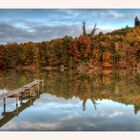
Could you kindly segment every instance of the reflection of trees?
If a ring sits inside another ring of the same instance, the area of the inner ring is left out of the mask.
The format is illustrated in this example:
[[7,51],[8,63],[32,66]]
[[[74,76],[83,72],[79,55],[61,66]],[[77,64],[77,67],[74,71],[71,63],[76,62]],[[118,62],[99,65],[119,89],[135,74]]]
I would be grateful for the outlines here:
[[9,70],[7,71],[3,71],[1,74],[0,83],[0,87],[1,89],[6,88],[10,90],[15,89],[24,85],[25,84],[26,84],[34,80],[34,78],[32,72],[22,71]]
[[[45,89],[46,93],[51,93],[59,97],[64,97],[62,98],[69,99],[73,97],[73,96],[77,97],[81,100],[83,101],[83,109],[86,109],[86,103],[89,98],[93,103],[93,105],[95,109],[97,108],[96,104],[96,100],[99,99],[111,99],[111,100],[127,104],[132,104],[136,107],[135,108],[136,113],[140,108],[140,75],[134,71],[132,70],[127,70],[123,69],[125,70],[114,71],[110,70],[102,70],[98,71],[98,70],[88,73],[84,73],[80,74],[73,71],[60,72],[56,71],[44,71],[40,73],[39,74],[40,78],[45,80]],[[10,89],[14,89],[32,81],[35,77],[35,73],[34,75],[33,72],[29,71],[10,71],[8,72],[1,72],[0,75],[0,89],[6,88]]]
[[[86,102],[90,98],[93,103],[93,104],[96,109],[96,100],[99,99],[111,99],[115,101],[127,104],[134,104],[134,106],[139,106],[136,108],[140,108],[140,97],[139,92],[140,94],[139,82],[139,78],[138,80],[139,75],[134,72],[130,70],[125,70],[115,71],[109,70],[105,70],[100,72],[95,72],[88,74],[80,74],[74,73],[70,76],[68,72],[64,73],[56,73],[61,76],[46,78],[48,79],[46,84],[48,91],[50,91],[57,96],[63,97],[66,99],[72,98],[74,96],[79,98],[84,101],[83,102],[83,109],[85,109],[86,103]],[[54,75],[52,74],[50,73],[50,75]]]

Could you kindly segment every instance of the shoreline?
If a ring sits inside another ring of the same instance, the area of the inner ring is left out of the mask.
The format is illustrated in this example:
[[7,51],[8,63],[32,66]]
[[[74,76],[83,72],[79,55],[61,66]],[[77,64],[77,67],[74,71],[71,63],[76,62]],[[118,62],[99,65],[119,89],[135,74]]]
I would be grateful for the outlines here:
[[96,70],[125,70],[130,69],[135,70],[139,69],[140,71],[140,64],[136,67],[128,66],[124,67],[126,66],[114,66],[108,67],[98,66],[100,65],[96,66],[92,66],[92,68],[84,65],[80,65],[75,68],[64,67],[62,68],[58,66],[52,67],[53,66],[40,67],[36,68],[38,67],[32,65],[28,66],[18,66],[14,68],[10,68],[0,69],[0,71],[5,71],[13,69],[14,70],[24,70],[35,71],[39,69],[42,70],[52,71],[56,70],[65,71],[73,70],[78,71],[82,70],[80,71],[84,71],[87,70],[85,71]]

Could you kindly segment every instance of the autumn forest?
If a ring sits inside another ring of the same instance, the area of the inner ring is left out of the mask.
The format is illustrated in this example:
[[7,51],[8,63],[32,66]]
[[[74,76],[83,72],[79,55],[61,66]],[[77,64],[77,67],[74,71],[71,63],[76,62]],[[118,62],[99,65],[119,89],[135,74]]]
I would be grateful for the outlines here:
[[19,44],[15,42],[11,43],[3,44],[0,45],[0,70],[15,68],[14,69],[20,68],[31,69],[41,68],[48,69],[81,69],[85,70],[89,69],[93,69],[97,67],[104,68],[114,68],[118,69],[131,67],[132,68],[138,68],[140,64],[140,21],[136,16],[134,23],[134,27],[129,27],[127,26],[118,30],[115,30],[111,32],[105,33],[101,32],[97,34],[96,32],[97,28],[95,24],[93,29],[90,34],[86,34],[86,23],[84,22],[82,23],[81,34],[79,37],[74,38],[70,36],[67,36],[49,41],[38,42],[36,43],[32,42],[20,43]]

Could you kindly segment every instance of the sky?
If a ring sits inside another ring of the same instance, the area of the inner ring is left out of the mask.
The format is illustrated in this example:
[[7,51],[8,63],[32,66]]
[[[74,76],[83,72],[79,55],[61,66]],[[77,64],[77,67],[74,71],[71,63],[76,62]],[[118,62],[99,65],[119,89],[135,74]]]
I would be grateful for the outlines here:
[[102,9],[0,9],[0,44],[12,42],[19,42],[17,43],[23,42],[34,41],[32,42],[48,41],[56,38],[60,38],[66,36],[64,35],[69,35],[74,37],[78,37],[82,32],[81,27],[83,21],[86,22],[86,28],[88,33],[90,33],[93,28],[95,23],[97,23],[97,29],[98,27],[97,33],[101,31],[104,32],[109,32],[115,29],[118,29],[127,26],[134,26],[134,19],[137,15],[140,19],[140,9],[130,9],[132,10],[126,9],[115,9],[117,10],[109,9],[106,10]]

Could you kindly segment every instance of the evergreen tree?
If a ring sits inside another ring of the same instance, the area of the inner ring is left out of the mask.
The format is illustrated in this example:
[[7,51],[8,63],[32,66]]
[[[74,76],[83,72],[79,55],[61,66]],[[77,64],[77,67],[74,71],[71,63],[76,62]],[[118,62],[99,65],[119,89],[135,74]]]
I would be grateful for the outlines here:
[[83,21],[82,26],[83,36],[87,35],[86,34],[86,23],[84,22]]
[[135,18],[135,26],[140,26],[140,22],[137,16]]

